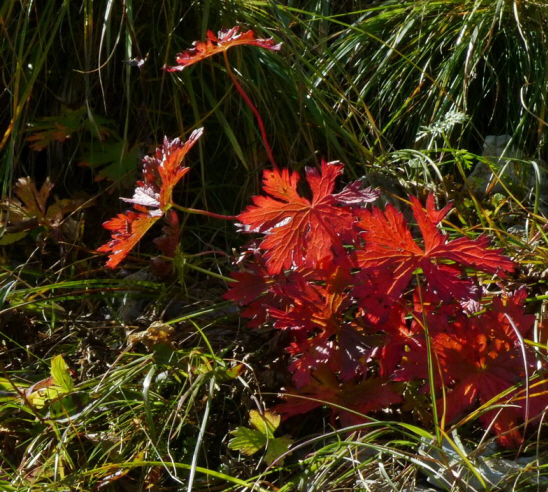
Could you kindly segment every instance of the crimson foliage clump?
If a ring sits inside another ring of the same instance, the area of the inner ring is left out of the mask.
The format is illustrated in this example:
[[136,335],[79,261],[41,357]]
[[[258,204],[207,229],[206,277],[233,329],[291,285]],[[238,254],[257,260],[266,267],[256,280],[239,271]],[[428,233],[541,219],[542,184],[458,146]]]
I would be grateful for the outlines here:
[[[482,405],[479,421],[496,434],[501,445],[518,446],[524,439],[518,425],[536,421],[548,404],[548,382],[545,365],[523,340],[531,337],[535,317],[524,312],[526,292],[523,287],[510,292],[503,282],[515,265],[497,249],[491,249],[487,236],[450,238],[440,227],[452,206],[437,209],[433,195],[428,196],[424,209],[416,196],[409,199],[416,226],[411,227],[402,213],[393,206],[367,208],[380,194],[356,181],[335,194],[336,181],[345,167],[338,162],[322,162],[321,169],[306,168],[306,177],[310,198],[299,192],[300,174],[277,167],[271,152],[260,115],[233,75],[234,85],[255,114],[273,169],[264,171],[263,195],[253,197],[253,203],[237,217],[242,233],[258,235],[241,254],[240,270],[231,274],[235,281],[225,297],[242,305],[241,315],[247,318],[252,329],[270,325],[289,334],[288,352],[293,385],[282,397],[286,400],[275,408],[286,417],[305,413],[327,403],[343,426],[367,421],[366,414],[400,404],[420,414],[425,401],[416,395],[416,389],[433,400],[441,423],[451,423]],[[166,139],[154,157],[145,159],[144,176],[130,202],[134,209],[105,223],[113,238],[98,251],[110,253],[108,267],[116,267],[158,219],[165,217],[164,235],[155,242],[166,257],[173,257],[178,249],[179,219],[174,209],[229,220],[235,218],[177,206],[172,200],[172,189],[189,169],[181,163],[202,132],[197,129],[186,143]],[[233,46],[252,45],[276,52],[282,47],[271,39],[257,39],[251,30],[241,34],[237,27],[214,34],[178,55],[176,67],[164,67],[171,72],[178,72],[206,58],[222,52],[230,75],[226,51]],[[490,292],[482,281],[486,274],[498,281],[499,293]]]
[[[365,421],[362,415],[404,402],[407,384],[423,384],[422,392],[429,394],[433,383],[440,417],[449,424],[480,405],[496,402],[499,406],[482,414],[479,421],[498,435],[499,443],[508,447],[523,442],[518,425],[539,415],[548,403],[548,382],[543,375],[527,380],[538,371],[536,353],[523,342],[533,328],[534,316],[524,313],[525,289],[494,295],[482,288],[479,271],[504,279],[515,267],[500,249],[490,249],[487,236],[450,238],[439,227],[452,206],[437,210],[433,194],[428,197],[425,210],[416,197],[410,197],[411,207],[421,237],[419,242],[403,214],[393,206],[365,208],[378,195],[356,182],[333,194],[336,178],[344,169],[340,163],[323,163],[321,172],[308,168],[305,175],[313,196],[310,201],[297,191],[298,173],[276,170],[264,172],[264,196],[253,197],[253,203],[239,217],[245,231],[261,234],[263,238],[250,244],[244,253],[240,271],[233,273],[236,282],[225,296],[243,305],[242,315],[250,319],[250,327],[271,326],[289,333],[290,369],[294,386],[276,409],[286,417],[307,412],[328,402],[344,426]],[[432,377],[429,378],[427,336],[431,342]]]

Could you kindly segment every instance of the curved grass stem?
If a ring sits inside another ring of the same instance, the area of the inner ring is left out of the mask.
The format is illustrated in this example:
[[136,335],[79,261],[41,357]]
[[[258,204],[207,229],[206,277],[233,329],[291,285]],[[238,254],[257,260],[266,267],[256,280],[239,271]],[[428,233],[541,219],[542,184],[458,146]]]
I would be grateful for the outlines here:
[[176,204],[172,204],[171,206],[176,209],[182,212],[193,214],[202,215],[217,219],[226,220],[237,220],[237,216],[231,216],[219,214],[203,210],[191,208],[183,207]]

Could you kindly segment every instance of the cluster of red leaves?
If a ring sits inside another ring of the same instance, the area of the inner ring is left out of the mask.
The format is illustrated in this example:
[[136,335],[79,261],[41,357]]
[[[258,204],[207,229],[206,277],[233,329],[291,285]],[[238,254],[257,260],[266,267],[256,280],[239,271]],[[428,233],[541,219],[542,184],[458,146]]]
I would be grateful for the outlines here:
[[[186,143],[182,144],[179,139],[171,140],[165,139],[162,148],[158,149],[154,157],[145,157],[144,162],[143,180],[138,182],[133,198],[123,200],[133,204],[134,209],[122,214],[104,223],[104,227],[112,232],[112,239],[96,251],[110,254],[106,267],[115,268],[124,259],[146,233],[161,217],[165,216],[166,224],[163,229],[164,235],[154,241],[165,256],[173,256],[178,243],[179,223],[177,214],[172,210],[172,192],[174,187],[190,168],[181,164],[186,154],[202,134],[203,128],[193,132]],[[207,42],[197,41],[193,43],[194,47],[179,54],[176,59],[178,65],[163,67],[167,72],[176,72],[216,54],[226,51],[234,46],[251,45],[278,52],[282,45],[271,39],[257,39],[253,31],[239,32],[239,26],[230,29],[222,30],[216,35],[211,31],[207,31]]]
[[110,241],[99,248],[98,252],[109,253],[107,267],[114,268],[123,260],[152,226],[165,215],[167,224],[164,229],[165,235],[156,240],[156,244],[164,254],[172,256],[178,243],[178,233],[179,223],[177,215],[171,208],[173,204],[172,197],[173,188],[190,169],[182,164],[186,155],[202,134],[203,129],[198,129],[193,132],[184,144],[177,138],[173,140],[164,139],[163,147],[158,148],[154,156],[148,156],[144,157],[143,180],[138,182],[132,199],[122,198],[125,202],[132,203],[134,209],[118,215],[102,225],[113,233]]
[[[295,387],[283,395],[285,402],[276,407],[285,417],[306,413],[327,403],[344,426],[363,422],[367,414],[404,402],[405,385],[425,381],[423,392],[429,392],[426,334],[431,337],[432,358],[436,364],[433,383],[442,395],[437,402],[440,413],[449,424],[480,404],[486,408],[494,402],[499,405],[480,414],[482,424],[496,433],[502,446],[518,445],[524,439],[517,426],[538,416],[548,405],[548,381],[539,370],[534,351],[522,343],[532,329],[533,317],[524,313],[525,290],[494,298],[481,290],[478,271],[504,278],[515,266],[496,249],[489,249],[488,237],[450,239],[438,227],[451,208],[436,209],[433,195],[428,197],[425,211],[416,197],[410,197],[413,215],[422,237],[417,243],[403,214],[394,207],[366,209],[367,204],[378,198],[378,193],[356,181],[334,194],[336,179],[344,170],[339,162],[322,162],[321,170],[306,168],[306,181],[310,189],[309,198],[299,193],[299,174],[275,168],[264,172],[264,192],[238,217],[243,232],[263,234],[259,244],[252,243],[242,255],[240,271],[232,274],[236,282],[225,297],[244,305],[242,312],[252,327],[272,326],[289,334],[290,367]],[[183,146],[178,140],[166,141],[153,158],[145,158],[144,176],[131,199],[124,199],[135,208],[105,223],[113,238],[98,251],[111,253],[107,265],[115,268],[158,219],[166,215],[165,235],[155,241],[162,253],[171,256],[177,247],[178,218],[172,209],[172,189],[188,170],[180,162],[202,133],[198,129]],[[208,30],[206,42],[197,41],[192,48],[177,55],[177,66],[164,68],[172,73],[237,45],[253,45],[276,51],[282,47],[271,39],[257,39],[251,30],[241,34],[236,27],[214,34]]]
[[239,33],[239,27],[236,26],[232,28],[219,31],[217,35],[208,29],[207,34],[207,39],[205,42],[199,41],[195,41],[192,48],[179,53],[176,58],[177,65],[164,67],[165,71],[172,72],[181,71],[187,67],[214,55],[226,51],[232,47],[243,45],[252,45],[278,52],[281,48],[281,43],[277,43],[272,39],[260,39],[256,38],[255,33],[250,30],[244,33]]
[[245,306],[242,315],[250,319],[251,327],[270,326],[288,333],[290,364],[294,387],[283,395],[285,402],[275,408],[286,417],[304,413],[327,403],[344,426],[365,420],[365,414],[402,402],[406,384],[424,380],[424,393],[429,393],[426,329],[430,335],[439,410],[448,424],[480,405],[498,403],[498,408],[481,413],[480,422],[497,434],[500,445],[518,445],[523,438],[516,426],[539,415],[548,403],[543,376],[524,395],[527,380],[538,370],[535,352],[522,343],[532,329],[534,316],[524,314],[525,290],[497,297],[481,290],[478,271],[504,278],[515,266],[499,249],[489,249],[488,237],[450,239],[438,226],[451,208],[436,209],[433,194],[428,197],[425,210],[414,196],[410,204],[421,238],[417,242],[402,212],[389,204],[384,211],[376,207],[368,211],[365,206],[378,197],[378,193],[355,182],[334,194],[336,179],[344,170],[340,163],[322,163],[321,171],[306,168],[306,179],[311,192],[310,199],[298,192],[299,174],[286,170],[264,171],[263,196],[253,197],[253,203],[238,218],[245,232],[263,234],[260,242],[249,247],[241,257],[240,270],[232,275],[237,281],[225,296]]

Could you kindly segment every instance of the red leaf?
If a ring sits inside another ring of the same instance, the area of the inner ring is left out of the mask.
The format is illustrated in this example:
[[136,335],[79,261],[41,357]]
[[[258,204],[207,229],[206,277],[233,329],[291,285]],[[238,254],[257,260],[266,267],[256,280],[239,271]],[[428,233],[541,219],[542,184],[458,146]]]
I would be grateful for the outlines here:
[[176,253],[177,248],[179,245],[179,219],[177,213],[173,210],[169,210],[165,216],[166,225],[162,229],[163,235],[160,237],[155,239],[154,243],[164,256],[174,258]]
[[230,284],[230,289],[223,297],[246,307],[240,314],[249,319],[248,326],[254,329],[264,324],[268,317],[269,309],[275,308],[283,310],[290,301],[285,295],[281,295],[279,287],[283,285],[290,280],[291,274],[287,278],[284,274],[272,275],[267,270],[263,254],[257,249],[255,243],[251,243],[238,262],[244,265],[244,269],[231,273],[231,277],[238,281]]
[[333,248],[341,248],[343,235],[349,236],[353,230],[355,219],[351,208],[337,205],[345,205],[345,199],[332,194],[336,178],[342,173],[343,165],[334,162],[330,163],[323,161],[321,173],[311,168],[306,168],[306,179],[312,191],[313,196],[311,201],[297,193],[299,174],[285,170],[264,171],[264,192],[270,196],[253,196],[253,205],[248,207],[238,218],[249,230],[261,232],[268,235],[259,246],[266,252],[268,270],[274,275],[293,266],[316,266],[323,258],[333,258]]
[[189,168],[181,164],[185,156],[203,133],[203,127],[194,131],[183,145],[179,138],[171,140],[165,138],[162,147],[157,149],[154,156],[146,156],[143,160],[143,181],[139,181],[132,199],[121,198],[122,200],[131,203],[153,208],[159,208],[164,212],[172,206],[172,193],[173,189],[180,179],[188,172]]
[[[363,416],[370,412],[380,410],[402,401],[401,395],[394,391],[387,379],[381,378],[368,378],[360,380],[354,380],[340,384],[331,370],[327,366],[323,366],[314,372],[310,383],[297,391],[291,391],[280,396],[287,401],[273,408],[285,418],[305,413],[324,405],[330,405],[333,417],[338,415],[342,426],[356,425],[368,421]],[[363,414],[358,416],[355,412]]]
[[397,367],[401,362],[404,355],[409,351],[415,351],[419,350],[422,354],[422,347],[424,342],[422,334],[416,330],[416,325],[412,324],[410,328],[407,323],[405,310],[402,306],[396,305],[391,309],[389,321],[379,327],[387,334],[386,340],[383,346],[373,356],[379,360],[379,372],[382,377],[389,377],[393,375]]
[[427,202],[427,213],[424,212],[419,202],[415,197],[411,197],[412,208],[424,240],[424,251],[415,243],[403,215],[389,204],[383,214],[377,207],[372,211],[362,210],[360,224],[366,231],[366,249],[357,252],[358,264],[365,268],[391,270],[394,279],[386,294],[398,297],[411,280],[413,272],[418,268],[422,269],[431,289],[437,293],[444,300],[449,301],[454,298],[465,299],[477,297],[477,290],[472,282],[461,277],[462,268],[438,264],[436,260],[450,260],[465,267],[471,267],[484,272],[501,274],[505,271],[510,272],[514,270],[514,263],[503,256],[500,249],[487,249],[490,240],[483,235],[474,240],[463,237],[450,241],[438,230],[437,225],[447,213],[448,207],[440,211],[435,210],[433,195],[430,195]]
[[98,248],[97,252],[110,253],[106,266],[110,268],[115,268],[128,254],[155,222],[163,215],[159,209],[156,216],[148,212],[138,212],[128,211],[124,214],[118,214],[118,216],[104,223],[103,226],[107,229],[112,231],[112,239],[106,244]]
[[239,34],[239,25],[232,28],[219,31],[216,37],[212,31],[207,30],[207,42],[197,41],[193,42],[194,47],[178,54],[176,58],[177,66],[167,66],[163,68],[169,72],[182,71],[183,69],[204,59],[227,50],[232,47],[242,45],[252,45],[274,51],[280,51],[282,43],[276,43],[272,38],[268,39],[257,39],[254,32],[250,30],[244,33]]
[[189,168],[181,164],[186,154],[202,134],[203,129],[198,129],[193,132],[184,144],[177,138],[171,141],[165,138],[162,147],[158,149],[153,157],[144,157],[143,181],[139,181],[133,197],[129,199],[124,198],[121,200],[134,204],[135,211],[128,211],[104,223],[104,227],[112,232],[112,239],[96,251],[101,252],[111,252],[106,266],[113,269],[127,256],[132,249],[159,218],[172,207],[172,192],[174,187],[183,176],[188,172]]
[[375,201],[380,195],[379,190],[374,190],[370,187],[363,189],[361,181],[354,181],[348,185],[339,193],[334,196],[338,203],[349,205],[361,205]]
[[[536,359],[532,350],[527,346],[523,347],[514,327],[523,336],[528,336],[533,326],[534,316],[523,314],[524,290],[520,289],[515,294],[495,299],[492,308],[478,316],[466,317],[461,313],[460,317],[442,330],[437,330],[432,341],[432,347],[441,372],[446,390],[446,401],[439,399],[438,404],[440,411],[445,411],[445,420],[450,423],[477,404],[483,405],[533,374],[536,368]],[[511,401],[511,395],[498,400],[497,404],[506,403],[513,405],[503,409],[497,408],[482,414],[480,420],[486,428],[491,427],[496,434],[509,433],[499,438],[501,445],[512,445],[521,443],[521,433],[515,427],[519,420],[525,420],[526,405],[523,398],[518,398],[521,408],[515,408],[516,402]],[[427,356],[424,343],[406,354],[400,368],[396,373],[396,380],[427,379]],[[548,401],[545,391],[538,394],[531,392],[529,403],[529,417],[534,417],[543,411]],[[441,387],[441,380],[437,378],[436,385]],[[440,374],[436,368],[435,375]]]

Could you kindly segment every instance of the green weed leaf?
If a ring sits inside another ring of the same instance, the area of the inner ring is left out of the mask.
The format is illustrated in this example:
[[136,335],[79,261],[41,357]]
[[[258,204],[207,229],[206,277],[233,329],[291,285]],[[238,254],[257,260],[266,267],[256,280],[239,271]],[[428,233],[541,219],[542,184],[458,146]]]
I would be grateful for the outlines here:
[[[262,414],[255,410],[250,410],[250,424],[256,430],[243,427],[239,427],[235,430],[231,432],[235,437],[229,443],[228,448],[236,450],[249,457],[266,446],[265,462],[269,465],[289,450],[293,440],[286,436],[278,438],[274,438],[274,433],[280,425],[281,418],[279,414],[270,411],[266,411]],[[281,459],[280,464],[284,461]]]
[[116,181],[124,178],[128,185],[134,178],[125,176],[132,171],[136,170],[140,161],[140,153],[141,149],[139,144],[130,147],[124,139],[116,142],[99,143],[95,142],[89,147],[82,157],[79,165],[87,167],[99,171],[95,180],[98,181],[105,179]]
[[[267,451],[264,458],[266,463],[270,465],[281,456],[288,451],[290,447],[294,441],[290,438],[286,436],[281,436],[283,437],[270,439],[267,444]],[[284,459],[280,459],[277,464],[282,464]]]
[[267,436],[259,431],[250,429],[245,427],[239,427],[231,432],[235,437],[231,439],[228,445],[229,449],[236,450],[247,456],[251,456],[265,446],[267,442]]
[[261,433],[266,437],[273,439],[274,433],[279,426],[281,419],[280,415],[266,410],[262,416],[257,410],[250,410],[250,422],[251,426]]
[[51,376],[53,381],[53,385],[61,388],[63,392],[69,392],[73,390],[74,384],[71,376],[69,370],[68,366],[61,355],[57,355],[52,359],[51,366]]

